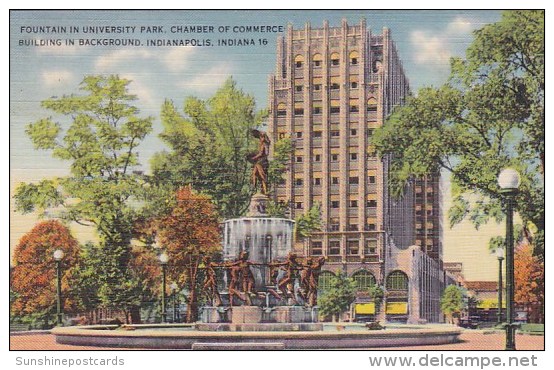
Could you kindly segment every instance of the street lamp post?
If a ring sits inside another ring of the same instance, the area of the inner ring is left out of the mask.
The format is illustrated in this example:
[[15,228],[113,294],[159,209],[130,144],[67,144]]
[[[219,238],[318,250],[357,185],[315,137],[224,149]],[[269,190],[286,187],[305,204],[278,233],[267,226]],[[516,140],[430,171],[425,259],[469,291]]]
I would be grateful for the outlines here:
[[178,287],[176,283],[174,282],[172,282],[172,283],[170,286],[172,292],[173,300],[173,322],[176,323],[177,321],[177,295]]
[[161,315],[162,323],[166,323],[167,321],[166,316],[166,269],[169,259],[168,255],[164,252],[160,254],[159,259],[162,269],[162,287],[161,310]]
[[56,263],[57,288],[57,324],[61,327],[63,324],[62,302],[61,291],[61,262],[64,256],[64,252],[58,248],[53,254],[54,259]]
[[504,252],[505,254],[504,248],[498,247],[496,251],[497,258],[499,262],[498,288],[498,303],[497,322],[499,326],[502,322],[502,309],[503,285],[502,262],[504,258]]
[[514,197],[517,193],[520,182],[520,177],[517,171],[509,168],[501,171],[498,177],[498,183],[505,198],[506,212],[506,299],[507,303],[506,312],[506,350],[516,350],[515,341],[515,330],[517,325],[514,322],[514,251],[513,228],[513,217]]

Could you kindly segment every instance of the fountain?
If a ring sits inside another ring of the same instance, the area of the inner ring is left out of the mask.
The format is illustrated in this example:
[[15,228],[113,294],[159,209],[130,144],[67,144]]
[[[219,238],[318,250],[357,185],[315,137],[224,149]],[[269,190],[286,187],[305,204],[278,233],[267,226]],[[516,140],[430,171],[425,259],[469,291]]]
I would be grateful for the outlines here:
[[203,291],[208,297],[209,304],[201,308],[200,322],[193,324],[156,324],[119,326],[115,325],[98,325],[52,329],[57,343],[64,344],[102,346],[129,348],[222,350],[332,349],[349,348],[394,347],[406,345],[434,345],[457,342],[460,334],[459,328],[426,325],[395,327],[387,326],[387,330],[371,331],[362,324],[325,324],[318,322],[317,301],[317,289],[318,277],[324,262],[324,258],[299,257],[292,252],[294,220],[268,217],[266,212],[267,196],[267,156],[269,149],[269,139],[265,133],[253,129],[252,134],[260,140],[259,151],[246,157],[253,165],[252,181],[255,188],[260,187],[261,193],[253,195],[248,214],[244,217],[224,221],[223,262],[215,262],[208,257],[204,258],[205,276]]

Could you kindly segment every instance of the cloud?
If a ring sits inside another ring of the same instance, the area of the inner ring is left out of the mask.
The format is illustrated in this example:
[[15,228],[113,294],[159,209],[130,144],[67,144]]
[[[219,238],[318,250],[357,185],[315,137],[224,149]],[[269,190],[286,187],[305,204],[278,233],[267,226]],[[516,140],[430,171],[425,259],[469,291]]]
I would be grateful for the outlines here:
[[221,86],[226,79],[232,75],[233,67],[231,63],[227,62],[223,62],[215,65],[204,72],[194,74],[192,78],[178,83],[177,85],[182,88],[199,92],[209,92]]
[[184,70],[190,57],[194,52],[194,47],[172,47],[163,57],[163,62],[166,67],[172,72],[179,72]]
[[148,86],[141,82],[143,79],[140,75],[132,73],[122,74],[120,77],[132,81],[128,86],[129,92],[134,95],[136,95],[140,102],[147,105],[157,105],[153,92]]
[[457,17],[448,23],[443,31],[429,30],[415,30],[411,32],[410,40],[414,49],[414,61],[418,64],[429,64],[434,66],[438,65],[444,67],[449,65],[450,57],[460,52],[460,46],[470,39],[471,31],[477,27],[478,25],[463,17]]
[[470,33],[475,27],[475,25],[470,21],[464,18],[460,17],[456,17],[453,21],[448,24],[447,29],[447,33],[450,34],[459,34]]
[[432,64],[443,64],[448,63],[451,54],[446,41],[445,38],[437,36],[432,36],[430,32],[420,31],[414,31],[411,35],[411,42],[415,45],[416,49],[415,57],[414,59],[416,63],[421,64],[429,63]]
[[154,54],[150,51],[145,49],[120,49],[115,51],[114,51],[98,57],[95,63],[95,67],[97,71],[107,72],[114,68],[123,64],[132,65],[138,61],[136,60],[142,60],[154,58]]
[[69,85],[74,81],[75,77],[72,71],[64,70],[51,70],[49,71],[43,71],[41,75],[42,82],[45,86],[50,87]]

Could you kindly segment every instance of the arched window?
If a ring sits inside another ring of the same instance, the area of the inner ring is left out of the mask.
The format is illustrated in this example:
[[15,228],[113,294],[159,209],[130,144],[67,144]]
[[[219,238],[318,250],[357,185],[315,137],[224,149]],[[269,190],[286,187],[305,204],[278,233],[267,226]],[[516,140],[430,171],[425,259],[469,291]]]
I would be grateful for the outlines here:
[[296,69],[297,68],[302,68],[304,60],[304,58],[303,56],[299,54],[300,55],[296,55],[294,60]]
[[374,97],[370,97],[367,102],[367,111],[372,112],[378,111],[377,110],[377,101]]
[[386,282],[386,286],[387,290],[407,291],[408,289],[408,278],[406,274],[403,272],[398,270],[390,273],[387,278]]
[[359,270],[352,275],[352,277],[356,284],[358,291],[366,291],[372,286],[376,284],[376,280],[374,276],[369,271],[365,270]]
[[334,276],[336,275],[329,271],[322,271],[318,279],[318,290],[321,291],[325,291],[331,288],[331,281]]
[[339,53],[335,52],[334,52],[330,54],[330,58],[331,66],[337,66],[339,65],[340,57]]
[[323,58],[321,54],[317,53],[318,54],[314,54],[312,59],[313,61],[313,66],[316,67],[320,67],[322,66],[322,62]]
[[350,64],[355,65],[357,65],[359,60],[359,55],[357,51],[353,51],[349,53]]
[[277,107],[277,116],[286,116],[286,104],[284,103],[279,103]]

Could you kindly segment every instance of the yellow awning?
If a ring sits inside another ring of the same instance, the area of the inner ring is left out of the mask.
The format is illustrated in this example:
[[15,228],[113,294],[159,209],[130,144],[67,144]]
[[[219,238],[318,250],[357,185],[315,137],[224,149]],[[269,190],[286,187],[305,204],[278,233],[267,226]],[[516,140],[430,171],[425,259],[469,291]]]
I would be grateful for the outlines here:
[[355,313],[358,314],[375,314],[375,304],[374,302],[371,302],[367,303],[359,303],[355,305]]
[[[494,309],[498,308],[498,300],[496,299],[486,299],[479,301],[479,305],[478,303],[477,308],[486,309]],[[503,308],[507,307],[506,306],[506,304],[504,300],[502,303]]]
[[387,302],[386,307],[386,313],[389,314],[407,314],[408,312],[408,307],[407,302]]

